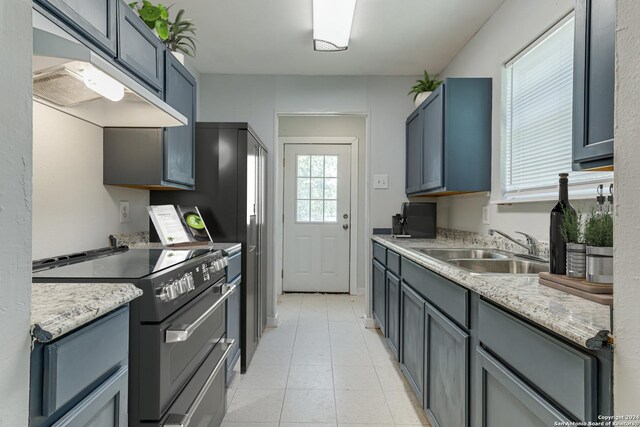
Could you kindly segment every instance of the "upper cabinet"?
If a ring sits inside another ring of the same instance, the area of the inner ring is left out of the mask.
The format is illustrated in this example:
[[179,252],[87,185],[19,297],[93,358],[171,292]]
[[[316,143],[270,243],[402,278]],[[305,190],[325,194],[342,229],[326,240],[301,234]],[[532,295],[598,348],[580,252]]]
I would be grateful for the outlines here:
[[193,186],[195,182],[195,145],[196,81],[180,62],[176,59],[172,53],[166,51],[166,64],[165,101],[188,119],[188,125],[184,126],[168,128],[164,145],[164,180],[170,182],[189,186]]
[[150,30],[134,10],[122,1],[118,2],[118,51],[117,60],[146,83],[158,93],[162,93],[164,81],[164,46],[160,39]]
[[609,169],[613,168],[614,132],[615,35],[615,0],[576,0],[575,17],[574,72],[573,139],[573,170]]
[[491,171],[491,134],[492,80],[488,78],[448,78],[408,118],[406,124],[406,194],[410,196],[428,195],[433,196],[484,191],[490,191]]
[[56,17],[80,33],[96,46],[104,51],[112,58],[116,58],[117,42],[117,0],[34,0],[39,4]]

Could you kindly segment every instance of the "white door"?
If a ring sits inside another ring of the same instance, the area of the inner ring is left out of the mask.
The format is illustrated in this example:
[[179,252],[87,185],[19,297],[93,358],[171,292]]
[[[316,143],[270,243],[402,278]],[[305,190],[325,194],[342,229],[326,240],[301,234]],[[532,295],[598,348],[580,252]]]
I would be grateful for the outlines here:
[[284,188],[284,225],[283,292],[349,292],[351,206],[350,208],[351,176],[350,145],[314,144],[285,144]]

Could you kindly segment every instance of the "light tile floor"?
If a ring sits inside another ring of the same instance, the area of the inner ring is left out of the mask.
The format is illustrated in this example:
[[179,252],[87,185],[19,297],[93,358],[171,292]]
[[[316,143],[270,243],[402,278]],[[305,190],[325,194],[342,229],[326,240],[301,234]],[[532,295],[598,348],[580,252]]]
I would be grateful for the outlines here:
[[300,294],[285,294],[278,299],[279,327],[267,329],[258,347],[248,372],[244,375],[237,375],[228,391],[228,410],[223,426],[228,427],[254,426],[259,427],[280,426],[284,427],[343,426],[366,424],[373,426],[429,425],[379,330],[366,329],[363,322],[364,298],[344,295]]

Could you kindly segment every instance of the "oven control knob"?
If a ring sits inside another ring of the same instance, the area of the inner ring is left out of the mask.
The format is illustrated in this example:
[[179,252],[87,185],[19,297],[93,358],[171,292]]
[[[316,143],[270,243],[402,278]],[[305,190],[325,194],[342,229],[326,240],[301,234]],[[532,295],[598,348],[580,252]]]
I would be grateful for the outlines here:
[[166,302],[173,300],[178,297],[178,292],[177,287],[175,282],[173,282],[162,287],[159,292],[158,296],[161,301]]
[[174,286],[176,287],[178,294],[184,294],[188,292],[188,286],[187,282],[186,277],[183,277],[175,282],[174,281]]
[[187,292],[189,292],[195,289],[195,281],[193,277],[194,276],[188,275],[184,277],[186,278],[185,279],[187,284]]
[[228,259],[229,258],[225,257],[221,259],[223,267],[227,267],[229,264]]

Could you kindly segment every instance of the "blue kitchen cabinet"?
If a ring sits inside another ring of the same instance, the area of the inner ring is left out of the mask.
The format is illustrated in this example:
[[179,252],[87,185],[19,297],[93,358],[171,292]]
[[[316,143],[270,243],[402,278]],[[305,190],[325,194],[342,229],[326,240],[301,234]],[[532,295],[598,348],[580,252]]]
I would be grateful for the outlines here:
[[400,308],[401,286],[400,278],[389,269],[386,273],[386,301],[387,309],[386,332],[387,342],[396,359],[398,356],[400,337]]
[[238,362],[241,354],[240,347],[241,319],[241,275],[241,252],[237,252],[229,255],[229,264],[226,271],[227,276],[226,278],[227,282],[238,287],[234,293],[227,300],[226,318],[227,328],[227,338],[235,340],[226,362],[226,384],[230,384],[234,376],[234,368]]
[[111,58],[115,58],[117,54],[117,4],[118,0],[34,0],[36,4],[39,4],[56,17],[77,31],[94,45],[101,49]]
[[171,52],[165,51],[165,58],[166,67],[164,92],[165,102],[182,114],[188,119],[188,124],[184,126],[172,127],[166,130],[163,153],[164,168],[163,172],[165,181],[191,187],[195,186],[195,132],[196,110],[196,82],[194,78],[187,70],[174,56]]
[[573,170],[584,170],[609,168],[613,166],[614,139],[615,29],[616,15],[615,0],[577,0],[575,10],[574,73],[573,134]]
[[118,38],[117,61],[144,82],[152,90],[161,95],[164,87],[165,57],[165,47],[161,41],[146,25],[136,12],[132,9],[123,0],[118,0],[117,14],[118,18]]
[[373,317],[382,333],[385,334],[386,320],[386,267],[374,258],[372,266],[373,267],[372,274],[373,302]]
[[30,427],[57,426],[86,426],[115,427],[127,425],[128,411],[128,356],[129,334],[129,310],[126,306],[110,313],[79,329],[52,342],[36,344],[31,354],[30,399]]
[[406,180],[405,193],[410,196],[429,195],[433,196],[484,191],[490,191],[491,171],[491,123],[492,101],[492,78],[447,78],[409,117],[406,122]]
[[423,401],[424,378],[425,318],[425,300],[409,286],[403,282],[401,286],[401,312],[400,335],[400,364],[401,370],[407,379],[415,394],[419,402]]

